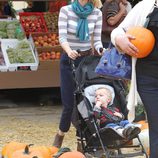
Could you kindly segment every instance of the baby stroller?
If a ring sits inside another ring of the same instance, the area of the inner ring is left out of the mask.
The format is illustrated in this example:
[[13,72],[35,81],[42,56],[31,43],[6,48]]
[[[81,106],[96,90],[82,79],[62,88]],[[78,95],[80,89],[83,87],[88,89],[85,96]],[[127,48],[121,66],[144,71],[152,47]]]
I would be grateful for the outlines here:
[[[131,157],[144,156],[148,158],[148,156],[139,138],[139,135],[133,138],[126,139],[122,137],[115,131],[109,128],[100,128],[93,114],[93,109],[92,104],[94,97],[94,91],[93,91],[96,87],[105,85],[109,85],[114,88],[115,94],[113,105],[119,105],[120,110],[124,115],[127,119],[126,96],[126,87],[127,87],[125,82],[121,80],[116,80],[108,79],[102,76],[97,75],[95,72],[95,68],[100,60],[100,56],[85,56],[76,70],[74,64],[71,60],[72,71],[76,85],[76,88],[74,94],[74,110],[73,115],[72,122],[75,127],[77,132],[78,142],[83,153],[87,153],[96,157],[100,157],[104,156],[107,158],[122,158]],[[123,147],[124,148],[140,149],[131,153],[127,153],[122,152]],[[132,145],[131,142],[134,138],[138,140],[138,145]]]

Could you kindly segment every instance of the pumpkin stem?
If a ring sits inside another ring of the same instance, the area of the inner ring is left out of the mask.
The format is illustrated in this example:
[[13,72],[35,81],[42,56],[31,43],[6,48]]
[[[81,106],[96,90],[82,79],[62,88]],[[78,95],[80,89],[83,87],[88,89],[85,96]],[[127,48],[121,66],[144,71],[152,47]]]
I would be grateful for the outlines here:
[[26,145],[25,149],[24,150],[24,154],[29,154],[29,145]]
[[37,156],[33,156],[32,158],[39,158]]
[[28,146],[27,144],[24,150],[24,154],[29,154],[30,152],[29,151],[29,147],[35,145],[33,144],[29,144]]

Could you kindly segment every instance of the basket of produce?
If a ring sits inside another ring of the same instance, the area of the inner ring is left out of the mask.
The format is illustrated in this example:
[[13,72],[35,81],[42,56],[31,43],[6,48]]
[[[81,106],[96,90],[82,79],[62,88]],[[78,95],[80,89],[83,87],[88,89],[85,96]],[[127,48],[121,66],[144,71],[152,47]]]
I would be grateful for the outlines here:
[[26,38],[25,35],[23,28],[21,26],[20,22],[17,20],[1,19],[0,22],[0,38],[3,39],[17,39],[21,40],[25,38]]
[[58,32],[58,18],[59,12],[53,12],[55,13],[49,12],[45,12],[44,15],[44,17],[48,31],[53,32]]
[[36,49],[39,59],[39,61],[43,61],[54,60],[59,60],[61,55],[61,49],[57,47],[56,48],[52,48],[48,47],[50,48],[46,47],[48,48],[38,48]]
[[2,39],[1,42],[1,48],[4,55],[4,57],[6,61],[6,65],[8,66],[8,70],[10,71],[23,70],[30,70],[34,71],[37,70],[38,66],[38,62],[39,63],[37,58],[36,55],[35,55],[31,45],[28,40],[21,40],[23,41],[15,40],[10,40]]
[[21,12],[23,13],[19,13],[20,18],[20,22],[25,32],[27,37],[29,37],[30,34],[34,32],[46,32],[48,31],[46,25],[43,15],[43,13],[33,12]]
[[45,33],[35,33],[31,34],[30,38],[31,44],[32,42],[33,47],[38,48],[45,47],[49,47],[53,48],[57,47],[61,48],[61,46],[59,44],[59,37],[57,33],[52,32],[49,32]]
[[60,10],[60,8],[68,4],[67,0],[55,0],[51,2],[49,2],[49,11],[51,12],[55,12]]

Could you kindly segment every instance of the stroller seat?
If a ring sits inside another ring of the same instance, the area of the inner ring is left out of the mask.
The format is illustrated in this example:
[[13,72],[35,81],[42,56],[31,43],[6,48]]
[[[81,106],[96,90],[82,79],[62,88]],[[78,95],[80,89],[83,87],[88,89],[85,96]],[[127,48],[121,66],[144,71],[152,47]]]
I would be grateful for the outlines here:
[[[76,89],[74,93],[74,102],[75,106],[74,107],[73,120],[72,120],[77,132],[78,140],[82,147],[82,151],[85,153],[93,153],[94,157],[97,150],[102,150],[103,155],[107,158],[122,158],[131,157],[144,156],[148,158],[148,156],[137,134],[136,138],[138,139],[138,145],[130,145],[132,139],[127,139],[123,137],[112,128],[101,128],[98,123],[94,115],[93,109],[93,105],[95,98],[95,91],[100,87],[112,87],[112,95],[114,99],[111,103],[111,106],[114,106],[120,109],[120,110],[124,115],[126,120],[128,112],[126,106],[127,102],[126,101],[126,86],[124,81],[120,80],[114,80],[106,78],[100,76],[95,73],[95,68],[99,61],[100,57],[96,56],[87,56],[80,64],[76,70],[76,71],[73,70],[75,73]],[[122,148],[139,148],[139,151],[132,153],[122,153]],[[113,149],[117,152],[111,154],[111,149]]]
[[[112,101],[111,101],[109,106],[112,106],[114,101],[115,95],[114,88],[108,85],[102,84],[95,84],[97,85],[92,85],[85,88],[84,92],[86,101],[84,100],[79,103],[77,107],[78,107],[78,111],[79,111],[83,119],[87,120],[92,116],[93,118],[93,108],[95,100],[95,92],[97,89],[102,87],[110,89],[110,90],[112,94]],[[124,142],[124,141],[126,138],[121,135],[121,133],[117,130],[111,127],[106,127],[100,128],[98,122],[98,129],[101,135],[102,141],[103,139],[104,144],[109,145],[115,144],[116,143],[114,142],[119,140]],[[90,129],[90,123],[87,122],[89,121],[86,121],[89,126]],[[96,130],[90,132],[92,132],[92,133]],[[91,129],[93,130],[92,126]],[[130,138],[133,139],[133,137]],[[128,141],[130,140],[125,140]],[[97,120],[96,121],[97,123]]]

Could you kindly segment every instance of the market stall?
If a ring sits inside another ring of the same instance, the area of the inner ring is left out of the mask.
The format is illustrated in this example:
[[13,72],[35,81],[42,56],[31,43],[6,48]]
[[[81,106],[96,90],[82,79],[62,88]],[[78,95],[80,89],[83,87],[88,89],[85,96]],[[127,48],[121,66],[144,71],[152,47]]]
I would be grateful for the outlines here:
[[[47,7],[48,11],[44,12],[35,12],[30,9],[24,9],[24,11],[18,13],[19,19],[11,18],[6,18],[0,19],[0,37],[1,41],[0,62],[0,89],[30,88],[53,87],[59,87],[60,78],[59,75],[59,66],[60,54],[62,50],[58,40],[58,16],[60,7],[67,4],[67,1],[63,2],[58,0],[54,1],[47,1]],[[52,7],[53,5],[56,6],[57,10]],[[6,30],[10,29],[10,31]]]

